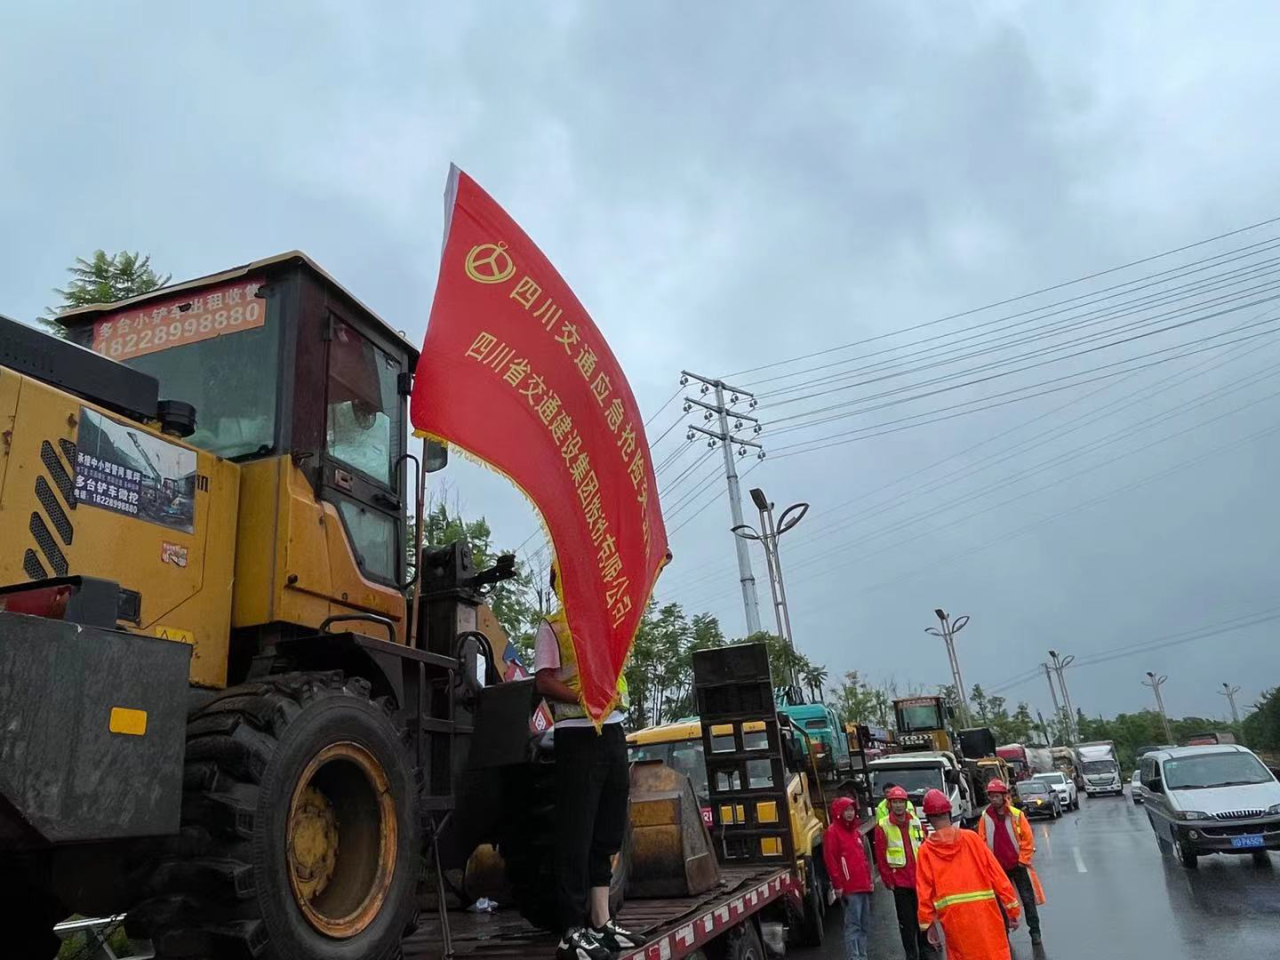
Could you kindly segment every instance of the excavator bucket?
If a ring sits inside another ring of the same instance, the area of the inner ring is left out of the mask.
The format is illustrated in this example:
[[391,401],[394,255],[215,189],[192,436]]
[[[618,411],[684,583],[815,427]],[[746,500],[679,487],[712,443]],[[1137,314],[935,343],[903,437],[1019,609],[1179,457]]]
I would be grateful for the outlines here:
[[681,897],[700,894],[714,887],[720,880],[719,866],[711,846],[710,838],[701,816],[700,806],[688,777],[655,760],[635,762],[631,769],[631,860],[626,892],[628,897],[647,898]]

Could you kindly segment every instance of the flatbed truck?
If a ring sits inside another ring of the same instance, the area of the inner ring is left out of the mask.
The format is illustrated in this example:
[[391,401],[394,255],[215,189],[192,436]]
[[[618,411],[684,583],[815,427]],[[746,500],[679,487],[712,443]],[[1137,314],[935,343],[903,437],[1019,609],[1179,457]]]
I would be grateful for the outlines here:
[[[730,960],[765,960],[764,937],[770,938],[773,953],[785,943],[785,931],[802,907],[803,881],[791,867],[752,866],[722,868],[720,885],[703,895],[655,900],[628,900],[618,920],[624,927],[647,937],[643,946],[619,956],[618,960],[679,960],[699,952]],[[446,960],[450,956],[487,960],[550,960],[556,950],[557,936],[526,924],[515,911],[500,910],[496,913],[450,912],[450,942],[446,944],[436,919],[423,924],[403,945],[405,960]]]

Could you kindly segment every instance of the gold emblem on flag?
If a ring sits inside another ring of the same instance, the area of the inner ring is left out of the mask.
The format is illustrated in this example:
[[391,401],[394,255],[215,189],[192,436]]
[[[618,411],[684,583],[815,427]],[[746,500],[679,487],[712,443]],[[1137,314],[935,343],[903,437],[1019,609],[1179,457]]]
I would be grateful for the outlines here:
[[510,278],[515,273],[516,267],[506,249],[505,243],[475,245],[469,252],[465,262],[465,270],[469,277],[478,283],[491,284],[500,283]]

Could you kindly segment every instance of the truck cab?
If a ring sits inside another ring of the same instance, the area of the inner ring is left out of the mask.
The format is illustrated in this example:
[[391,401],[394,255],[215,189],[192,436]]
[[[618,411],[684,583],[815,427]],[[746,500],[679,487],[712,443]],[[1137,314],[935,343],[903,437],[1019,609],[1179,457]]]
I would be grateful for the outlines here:
[[980,812],[980,806],[975,800],[973,787],[954,754],[940,751],[924,751],[896,755],[879,759],[869,764],[872,794],[880,798],[889,784],[895,784],[905,789],[916,807],[920,808],[925,794],[932,789],[942,790],[951,800],[953,821],[960,824],[968,824],[975,821]]
[[1081,762],[1081,769],[1085,782],[1085,791],[1087,795],[1108,794],[1123,795],[1123,779],[1113,741],[1101,741],[1078,744],[1076,750]]
[[953,711],[944,698],[936,696],[921,696],[893,700],[898,743],[904,751],[923,750],[950,752],[954,749],[950,729]]
[[833,780],[849,774],[851,765],[849,743],[833,710],[823,703],[780,706],[779,712],[788,716],[795,727],[803,733],[797,738],[806,756],[811,746],[814,754],[814,765],[822,779]]

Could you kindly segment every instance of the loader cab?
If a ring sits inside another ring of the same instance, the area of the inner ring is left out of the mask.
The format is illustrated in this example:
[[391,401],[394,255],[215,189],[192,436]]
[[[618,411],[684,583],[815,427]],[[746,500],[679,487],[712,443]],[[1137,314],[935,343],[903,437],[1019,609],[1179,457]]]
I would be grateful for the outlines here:
[[418,353],[405,337],[373,314],[304,254],[293,252],[174,286],[122,303],[87,307],[59,317],[74,342],[157,378],[162,398],[187,402],[195,408],[195,425],[186,442],[243,465],[288,454],[319,499],[332,505],[338,514],[362,576],[382,586],[399,586],[405,579],[406,505],[412,494],[407,464],[407,400]]

